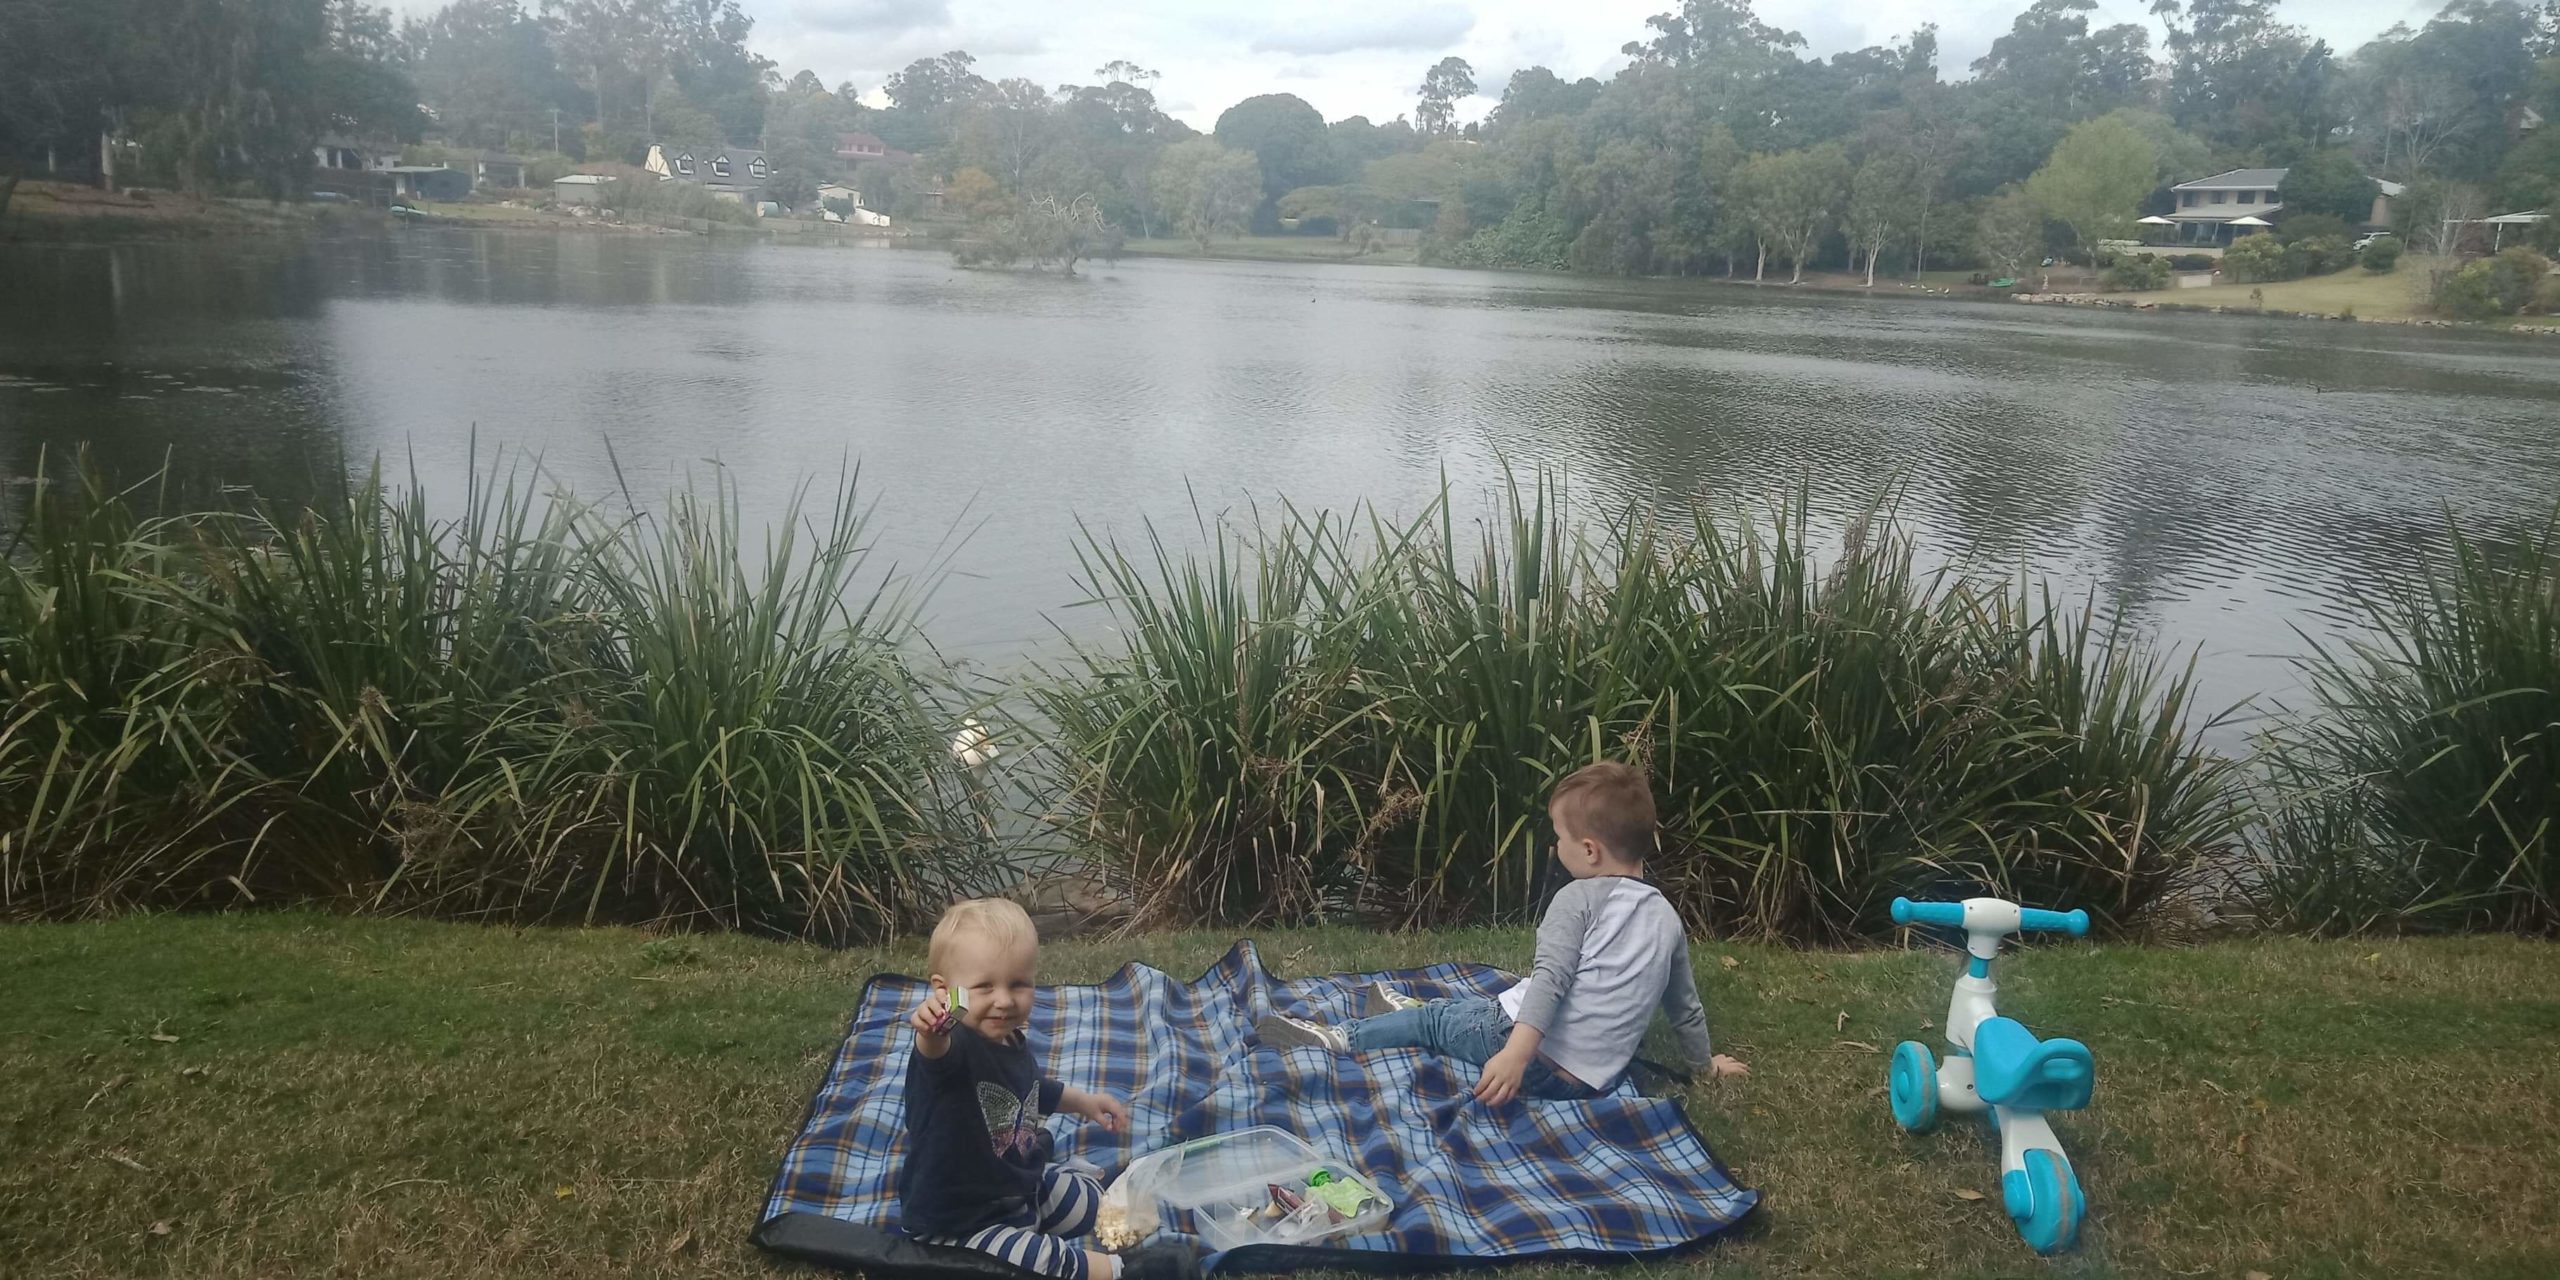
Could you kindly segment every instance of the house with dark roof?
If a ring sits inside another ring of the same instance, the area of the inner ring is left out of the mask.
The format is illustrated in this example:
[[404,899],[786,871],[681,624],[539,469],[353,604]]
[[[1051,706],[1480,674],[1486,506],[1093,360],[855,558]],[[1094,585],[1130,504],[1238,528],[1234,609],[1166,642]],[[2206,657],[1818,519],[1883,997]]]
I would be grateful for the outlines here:
[[760,201],[762,191],[772,174],[771,165],[761,150],[727,147],[693,148],[663,144],[651,144],[644,167],[664,180],[683,181],[700,185],[716,196],[753,205]]
[[[2175,205],[2166,216],[2182,228],[2181,238],[2191,242],[2228,243],[2234,234],[2272,224],[2285,208],[2278,195],[2289,168],[2247,168],[2232,170],[2172,186]],[[2377,179],[2378,192],[2372,207],[2360,224],[2366,228],[2388,228],[2392,222],[2390,202],[2405,192],[2403,184]]]
[[914,154],[890,146],[877,136],[867,132],[839,133],[834,153],[838,160],[851,164],[874,163],[909,164],[915,160]]

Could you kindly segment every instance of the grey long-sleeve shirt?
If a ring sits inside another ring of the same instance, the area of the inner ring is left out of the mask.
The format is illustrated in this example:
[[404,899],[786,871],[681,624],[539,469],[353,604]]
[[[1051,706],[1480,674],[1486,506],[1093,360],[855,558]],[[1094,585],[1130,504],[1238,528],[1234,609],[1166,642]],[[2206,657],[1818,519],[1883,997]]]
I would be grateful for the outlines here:
[[1542,1031],[1541,1054],[1586,1084],[1605,1088],[1630,1062],[1656,1008],[1668,1017],[1692,1066],[1705,1067],[1714,1056],[1705,1013],[1697,993],[1684,930],[1675,910],[1653,885],[1620,875],[1580,879],[1558,892],[1540,924],[1532,975],[1499,998],[1512,1019]]

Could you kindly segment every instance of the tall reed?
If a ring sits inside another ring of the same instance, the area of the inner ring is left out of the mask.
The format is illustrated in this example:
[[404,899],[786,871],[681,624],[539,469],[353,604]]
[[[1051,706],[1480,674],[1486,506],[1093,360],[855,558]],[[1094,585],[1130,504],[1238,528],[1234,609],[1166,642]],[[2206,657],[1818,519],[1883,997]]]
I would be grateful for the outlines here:
[[2270,814],[2246,890],[2266,923],[2311,932],[2494,930],[2549,935],[2560,927],[2560,658],[2560,516],[2504,554],[2494,554],[2452,524],[2449,560],[2416,579],[2365,600],[2366,638],[2315,646],[2303,663],[2314,707],[2277,725],[2265,738]]
[[13,708],[0,737],[0,910],[22,916],[126,907],[318,900],[364,909],[530,918],[659,919],[835,937],[877,933],[917,919],[986,868],[984,844],[958,816],[970,795],[942,747],[943,692],[909,611],[864,569],[865,514],[848,486],[806,518],[798,501],[761,548],[745,542],[728,484],[675,494],[662,513],[614,520],[520,471],[475,472],[458,516],[437,519],[419,486],[389,491],[377,481],[308,506],[148,518],[103,485],[40,487],[0,575],[0,686]]
[[1707,507],[1666,514],[1627,505],[1588,523],[1571,515],[1559,484],[1544,478],[1506,490],[1482,525],[1462,533],[1444,496],[1421,520],[1397,525],[1364,508],[1345,520],[1287,510],[1268,521],[1211,530],[1205,551],[1174,551],[1152,532],[1135,548],[1088,534],[1081,549],[1089,595],[1114,615],[1116,638],[1082,647],[1036,688],[1038,710],[1058,731],[1049,762],[1057,812],[1088,848],[1119,865],[1166,919],[1279,920],[1326,902],[1420,923],[1520,918],[1534,910],[1548,861],[1543,795],[1561,773],[1600,757],[1648,762],[1664,804],[1664,848],[1654,870],[1693,920],[1727,931],[1818,941],[1882,931],[1895,892],[1993,889],[2089,907],[2112,924],[2128,923],[2234,837],[2229,762],[2202,748],[2191,673],[2102,626],[2007,586],[1915,569],[1910,542],[1883,513],[1855,524],[1842,552],[1816,555],[1801,501],[1758,520]]

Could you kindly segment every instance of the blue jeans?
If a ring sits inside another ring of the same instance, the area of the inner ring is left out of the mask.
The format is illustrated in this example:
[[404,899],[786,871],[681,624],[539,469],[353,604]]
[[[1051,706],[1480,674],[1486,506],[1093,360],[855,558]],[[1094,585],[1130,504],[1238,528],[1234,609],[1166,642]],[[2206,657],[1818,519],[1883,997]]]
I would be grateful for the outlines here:
[[[1417,1048],[1480,1067],[1504,1048],[1515,1025],[1497,1001],[1479,996],[1429,1001],[1419,1006],[1344,1024],[1351,1048],[1357,1054],[1393,1048]],[[1523,1077],[1522,1096],[1549,1100],[1580,1100],[1596,1096],[1596,1091],[1553,1067],[1542,1055],[1533,1058]]]

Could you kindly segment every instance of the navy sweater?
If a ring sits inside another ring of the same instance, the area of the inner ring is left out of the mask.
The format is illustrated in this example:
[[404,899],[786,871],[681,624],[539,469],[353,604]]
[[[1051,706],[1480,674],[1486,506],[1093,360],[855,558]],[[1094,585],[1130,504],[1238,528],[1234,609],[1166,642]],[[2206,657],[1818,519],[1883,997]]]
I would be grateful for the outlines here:
[[961,1236],[1001,1222],[1027,1222],[1036,1208],[1042,1172],[1053,1156],[1054,1142],[1041,1120],[1059,1107],[1065,1086],[1043,1075],[1025,1044],[994,1042],[965,1025],[954,1025],[946,1053],[938,1059],[911,1052],[906,1089],[907,1149],[898,1184],[904,1232],[919,1236]]

